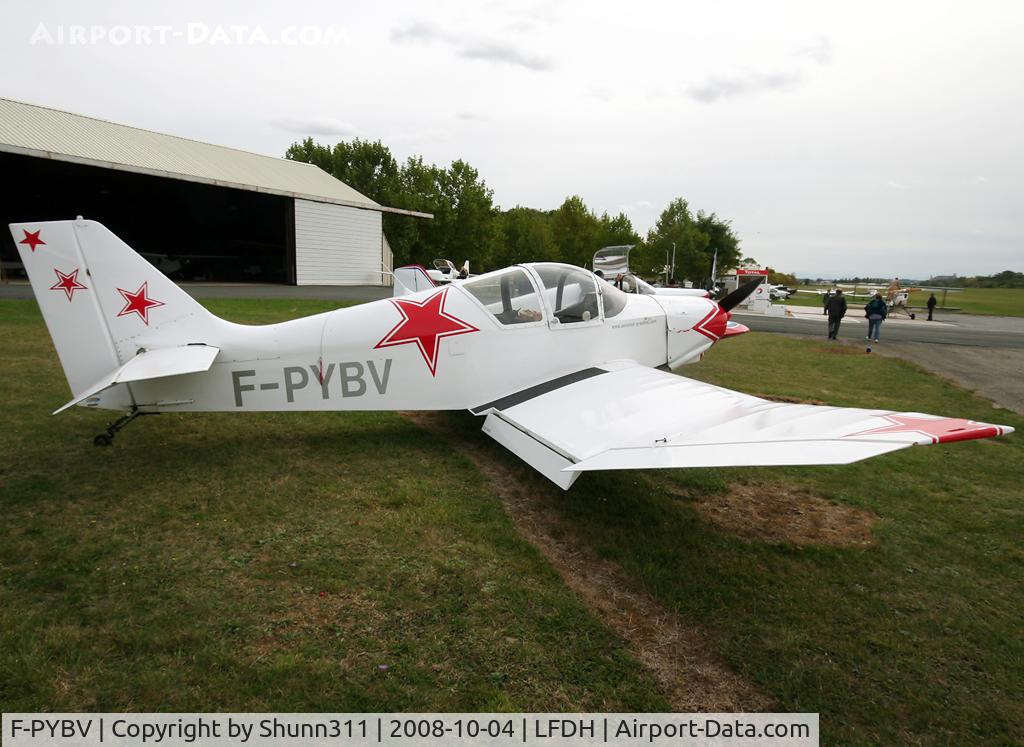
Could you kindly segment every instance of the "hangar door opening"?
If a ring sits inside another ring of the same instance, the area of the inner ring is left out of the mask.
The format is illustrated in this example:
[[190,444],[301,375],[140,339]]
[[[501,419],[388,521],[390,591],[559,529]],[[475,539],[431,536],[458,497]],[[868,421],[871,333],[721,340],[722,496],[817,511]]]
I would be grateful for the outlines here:
[[374,210],[367,210],[326,203],[315,202],[296,198],[294,203],[295,255],[296,279],[297,285],[382,285],[384,281],[382,274],[384,249],[381,212]]
[[[292,198],[280,196],[17,154],[0,153],[0,223],[74,219],[78,215],[101,222],[171,278],[178,281],[295,283],[292,248]],[[0,247],[5,279],[24,277],[16,249],[6,229]]]

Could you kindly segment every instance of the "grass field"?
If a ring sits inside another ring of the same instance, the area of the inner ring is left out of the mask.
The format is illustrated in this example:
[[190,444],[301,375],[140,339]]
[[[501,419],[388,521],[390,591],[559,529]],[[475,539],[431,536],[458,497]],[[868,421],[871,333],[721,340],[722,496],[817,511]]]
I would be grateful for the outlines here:
[[[968,288],[961,291],[949,291],[946,297],[946,305],[953,308],[958,308],[964,313],[987,315],[1024,317],[1024,289],[1008,288]],[[821,297],[815,294],[800,292],[786,301],[787,304],[796,305],[822,307]],[[924,308],[929,295],[927,292],[912,292],[910,299],[911,307]],[[850,300],[850,305],[865,304],[868,299]],[[942,295],[939,291],[936,296],[940,305],[942,304]],[[804,290],[814,290],[810,286]],[[865,288],[859,292],[867,292]]]
[[[396,414],[163,415],[134,423],[111,449],[95,449],[90,441],[109,416],[79,409],[54,418],[48,415],[69,393],[33,302],[0,301],[0,330],[6,343],[0,364],[8,394],[0,440],[5,458],[0,474],[0,706],[5,710],[659,710],[668,707],[656,684],[616,637],[570,591],[535,548],[519,537],[486,478],[458,448]],[[598,556],[616,563],[658,602],[708,631],[720,656],[785,710],[820,712],[826,744],[1010,744],[1024,734],[1024,572],[1024,447],[1020,437],[908,450],[847,467],[585,474],[568,494],[549,486],[477,431],[481,422],[463,412],[444,415],[452,430],[478,439],[479,449],[532,484]],[[1022,419],[897,360],[854,354],[813,342],[753,333],[720,345],[687,375],[759,394],[946,414],[1024,426]],[[739,488],[812,495],[878,515],[869,547],[798,546],[741,537],[708,520],[697,505]],[[211,310],[239,321],[267,321],[330,308],[330,303],[211,301]]]

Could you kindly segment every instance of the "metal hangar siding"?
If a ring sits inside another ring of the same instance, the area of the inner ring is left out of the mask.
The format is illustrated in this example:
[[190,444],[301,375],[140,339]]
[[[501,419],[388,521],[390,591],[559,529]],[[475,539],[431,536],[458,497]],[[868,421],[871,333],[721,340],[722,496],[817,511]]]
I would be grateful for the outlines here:
[[382,224],[381,213],[300,199],[294,199],[296,285],[378,285],[384,282],[382,258]]

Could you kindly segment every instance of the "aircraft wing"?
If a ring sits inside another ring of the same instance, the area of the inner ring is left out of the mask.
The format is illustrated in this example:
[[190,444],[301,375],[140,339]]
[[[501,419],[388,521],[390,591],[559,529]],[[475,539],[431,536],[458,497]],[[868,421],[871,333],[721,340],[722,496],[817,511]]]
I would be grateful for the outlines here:
[[845,464],[911,446],[995,436],[1013,432],[1010,427],[923,414],[774,402],[693,380],[626,360],[582,370],[473,408],[473,413],[487,416],[482,430],[566,490],[583,471],[660,468]]

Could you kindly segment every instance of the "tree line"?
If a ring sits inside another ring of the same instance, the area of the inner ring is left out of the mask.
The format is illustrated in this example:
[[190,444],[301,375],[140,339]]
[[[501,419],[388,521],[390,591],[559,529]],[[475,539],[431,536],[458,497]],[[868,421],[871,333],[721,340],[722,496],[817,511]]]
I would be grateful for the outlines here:
[[460,159],[444,167],[424,162],[421,156],[412,156],[400,164],[382,142],[356,139],[329,146],[307,138],[288,147],[285,158],[313,164],[382,205],[434,214],[432,221],[385,212],[382,224],[398,265],[410,263],[428,264],[436,257],[448,258],[459,264],[468,258],[475,272],[531,261],[559,261],[587,267],[597,249],[608,245],[637,244],[631,255],[631,270],[650,278],[659,275],[675,253],[675,280],[689,279],[700,284],[710,278],[713,256],[717,249],[719,271],[733,267],[741,260],[739,242],[728,221],[701,210],[694,212],[682,197],[671,201],[647,235],[640,237],[626,213],[596,215],[577,194],[568,196],[557,209],[543,210],[519,205],[505,210],[494,204],[493,192],[474,167]]
[[1007,270],[989,276],[955,277],[932,278],[927,281],[927,285],[955,287],[1002,288],[1024,288],[1024,273]]

